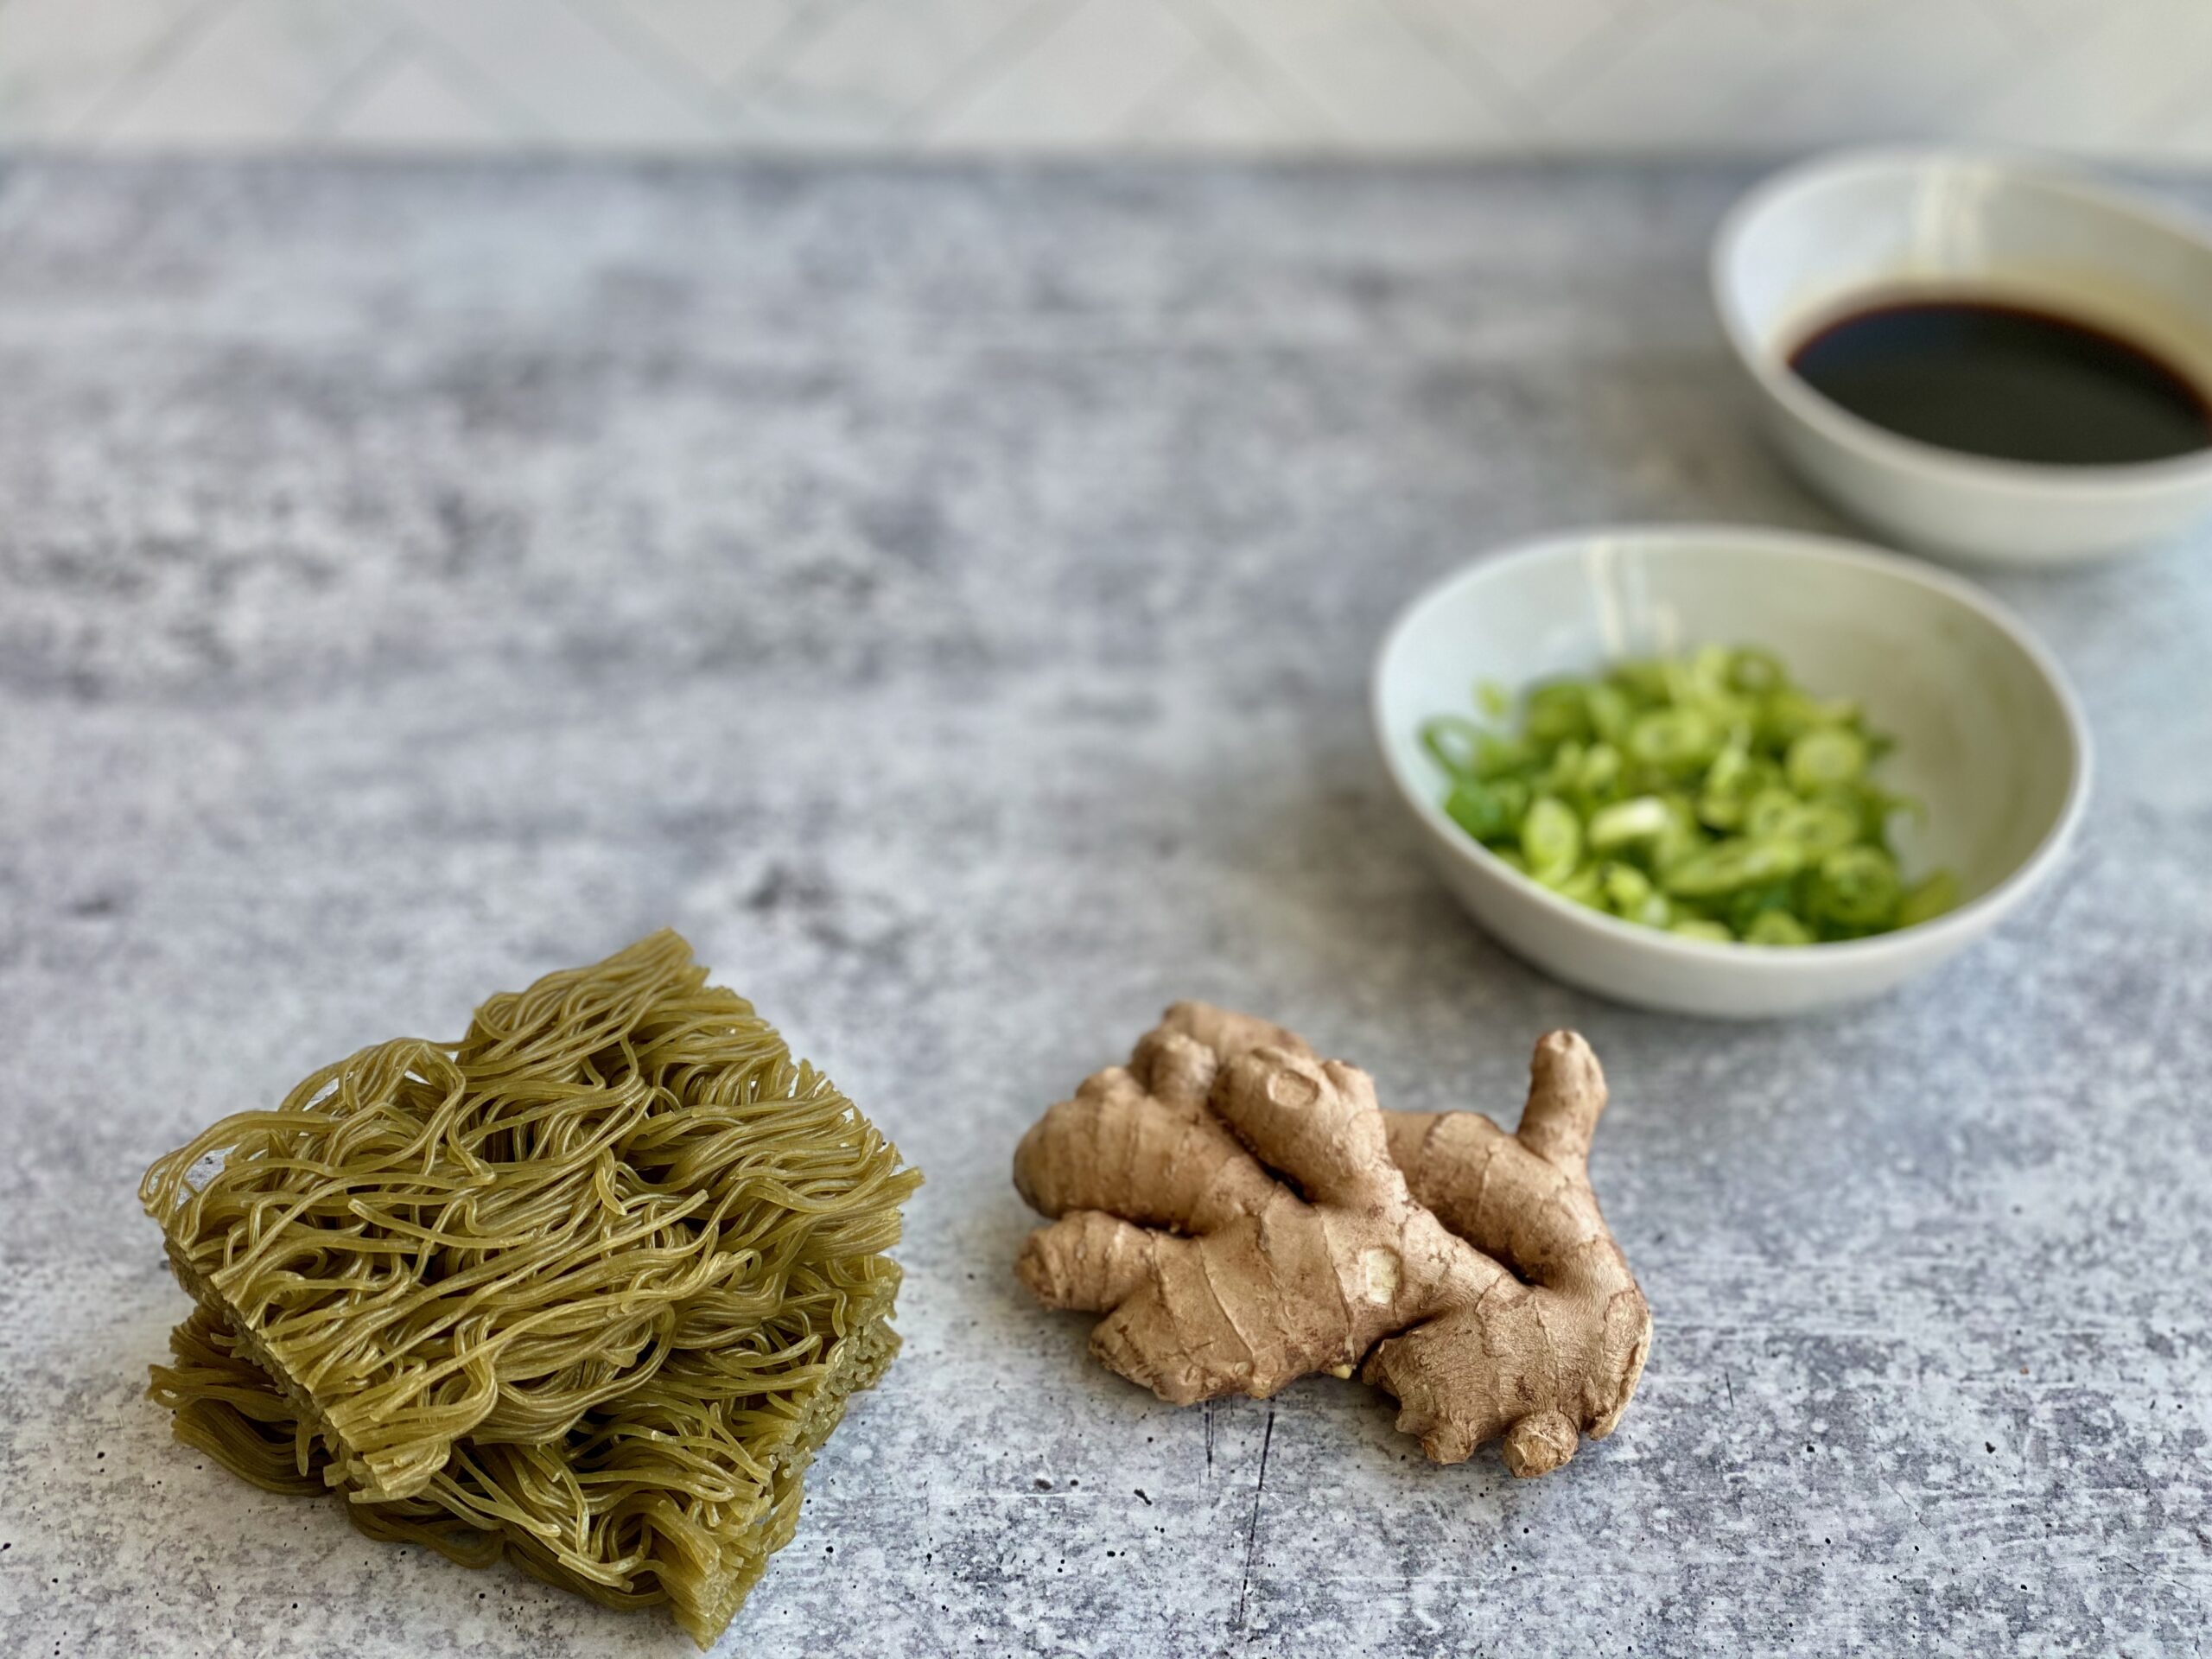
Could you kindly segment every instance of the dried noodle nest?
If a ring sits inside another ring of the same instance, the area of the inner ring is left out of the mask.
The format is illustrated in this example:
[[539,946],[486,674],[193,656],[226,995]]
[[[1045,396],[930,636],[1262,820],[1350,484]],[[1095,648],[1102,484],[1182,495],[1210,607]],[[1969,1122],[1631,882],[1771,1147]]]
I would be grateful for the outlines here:
[[856,1389],[872,1386],[892,1358],[899,1207],[920,1179],[867,1120],[738,996],[710,985],[680,937],[664,931],[607,959],[484,1002],[459,1044],[395,1039],[310,1075],[273,1111],[234,1115],[151,1166],[141,1196],[196,1307],[172,1335],[173,1363],[155,1368],[152,1395],[174,1411],[175,1433],[243,1478],[276,1492],[343,1491],[359,1529],[482,1566],[505,1554],[536,1575],[617,1608],[664,1602],[702,1647],[720,1632],[798,1520],[804,1470]]

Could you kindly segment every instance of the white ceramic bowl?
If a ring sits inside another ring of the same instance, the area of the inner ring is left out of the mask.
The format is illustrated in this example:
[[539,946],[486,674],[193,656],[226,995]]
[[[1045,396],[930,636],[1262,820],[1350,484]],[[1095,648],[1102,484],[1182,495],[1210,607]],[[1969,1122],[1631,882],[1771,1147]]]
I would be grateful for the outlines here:
[[2212,238],[2197,224],[2075,172],[1989,156],[1944,152],[1865,151],[1822,159],[1785,171],[1755,188],[1729,214],[1718,234],[1710,273],[1722,324],[1756,387],[1765,422],[1783,453],[1808,481],[1844,511],[1916,550],[1994,563],[2051,565],[2092,559],[2177,536],[2212,512],[2212,449],[2152,463],[2066,467],[1981,458],[1900,436],[1850,413],[1815,391],[1787,366],[1788,355],[1826,322],[1881,300],[1970,295],[2070,315],[2146,346],[2205,388],[2212,388]]
[[[1628,1003],[1708,1016],[1760,1018],[1868,998],[1935,966],[1995,927],[2056,867],[2082,811],[2091,769],[2088,730],[2057,666],[2022,626],[1970,584],[1917,563],[1827,537],[1738,527],[1592,530],[1529,543],[1471,565],[1416,599],[1389,629],[1373,671],[1372,712],[1385,763],[1446,883],[1477,919],[1514,952],[1561,979]],[[1422,722],[1439,713],[1471,713],[1478,679],[1516,689],[1550,676],[1591,673],[1619,656],[1682,652],[1709,642],[1770,647],[1812,692],[1859,697],[1872,724],[1898,739],[1878,775],[1929,805],[1924,828],[1900,822],[1896,837],[1907,874],[1948,867],[1961,880],[1962,904],[1936,920],[1866,940],[1780,948],[1700,942],[1629,924],[1562,899],[1491,855],[1444,814],[1445,779],[1418,740]]]

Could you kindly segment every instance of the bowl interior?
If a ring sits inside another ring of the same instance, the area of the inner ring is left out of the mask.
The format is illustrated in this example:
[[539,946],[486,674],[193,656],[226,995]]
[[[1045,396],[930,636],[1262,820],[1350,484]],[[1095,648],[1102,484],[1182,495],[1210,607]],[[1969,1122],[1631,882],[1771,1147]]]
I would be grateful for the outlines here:
[[1960,293],[2056,309],[2139,341],[2212,389],[2212,242],[2193,227],[2082,177],[1972,156],[1895,155],[1843,158],[1794,169],[1754,191],[1726,232],[1717,268],[1720,301],[1740,340],[1777,365],[1818,327],[1872,300]]
[[1815,694],[1860,698],[1874,726],[1898,740],[1876,776],[1927,803],[1925,824],[1899,819],[1896,840],[1908,875],[1948,866],[1969,900],[1990,891],[2024,863],[2064,818],[2084,761],[2064,695],[2041,662],[1961,584],[1896,559],[1821,539],[1693,531],[1594,535],[1544,544],[1476,566],[1433,590],[1401,620],[1378,665],[1375,692],[1388,765],[1433,823],[1452,837],[1461,834],[1440,811],[1443,779],[1417,739],[1422,721],[1439,713],[1474,714],[1473,686],[1490,679],[1515,692],[1545,677],[1591,673],[1619,657],[1682,652],[1708,643],[1761,645],[1777,652],[1796,678]]

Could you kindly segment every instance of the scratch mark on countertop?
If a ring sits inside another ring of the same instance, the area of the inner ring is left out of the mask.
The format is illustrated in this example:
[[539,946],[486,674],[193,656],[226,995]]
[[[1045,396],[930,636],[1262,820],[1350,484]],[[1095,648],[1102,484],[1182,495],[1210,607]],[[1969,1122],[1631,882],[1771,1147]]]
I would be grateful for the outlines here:
[[1247,1528],[1241,1586],[1235,1624],[1236,1630],[1242,1631],[1245,1624],[1253,1560],[1256,1545],[1256,1536],[1264,1495],[1268,1460],[1275,1418],[1275,1407],[1270,1402],[1263,1431],[1262,1445],[1252,1505]]

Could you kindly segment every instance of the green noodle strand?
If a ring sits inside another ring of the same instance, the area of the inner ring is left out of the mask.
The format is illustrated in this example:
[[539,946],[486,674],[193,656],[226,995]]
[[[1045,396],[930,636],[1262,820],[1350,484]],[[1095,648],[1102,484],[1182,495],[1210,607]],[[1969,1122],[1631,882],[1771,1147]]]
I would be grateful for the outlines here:
[[702,1647],[712,1642],[798,1522],[804,1468],[856,1389],[872,1386],[893,1357],[899,1207],[921,1179],[830,1083],[790,1052],[745,1000],[710,985],[680,936],[664,931],[602,962],[485,1001],[460,1042],[388,1041],[309,1075],[275,1110],[236,1114],[154,1164],[140,1191],[195,1309],[171,1336],[172,1363],[155,1368],[152,1396],[173,1411],[175,1435],[254,1484],[282,1493],[341,1492],[360,1530],[480,1567],[505,1557],[543,1580],[619,1608],[665,1603]]

